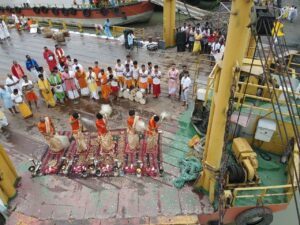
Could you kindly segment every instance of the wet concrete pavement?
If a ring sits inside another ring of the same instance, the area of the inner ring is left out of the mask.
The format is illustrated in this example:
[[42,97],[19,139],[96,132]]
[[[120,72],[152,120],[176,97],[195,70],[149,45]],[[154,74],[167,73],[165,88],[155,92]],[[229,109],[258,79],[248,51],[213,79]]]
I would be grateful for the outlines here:
[[[191,108],[187,111],[178,101],[167,98],[167,80],[165,76],[162,80],[162,96],[157,100],[149,96],[147,104],[143,106],[133,102],[123,99],[118,102],[112,102],[113,113],[109,121],[109,126],[114,128],[125,127],[128,109],[135,108],[141,117],[147,122],[151,115],[167,111],[171,113],[171,118],[160,125],[163,132],[163,163],[165,171],[165,176],[156,178],[128,176],[121,178],[108,177],[102,178],[74,179],[58,176],[43,176],[32,179],[27,169],[30,164],[29,160],[32,156],[41,157],[46,147],[42,138],[37,130],[36,125],[40,117],[47,115],[52,118],[57,130],[70,130],[68,122],[69,114],[75,110],[80,112],[86,125],[89,130],[95,130],[94,121],[94,114],[100,110],[101,102],[95,102],[83,97],[78,104],[69,103],[64,106],[58,106],[52,109],[48,109],[40,98],[38,110],[33,109],[34,117],[23,121],[20,115],[12,116],[6,111],[10,124],[11,136],[8,140],[1,136],[0,141],[8,151],[22,177],[22,182],[17,198],[10,204],[14,210],[8,222],[9,225],[22,224],[55,224],[59,225],[70,224],[144,224],[155,223],[163,217],[181,215],[194,215],[211,212],[211,208],[206,197],[193,193],[190,186],[177,190],[172,184],[172,180],[180,174],[177,161],[190,151],[186,144],[191,137],[188,131],[191,112]],[[79,59],[80,63],[86,68],[92,65],[94,60],[98,60],[101,66],[114,65],[116,58],[124,59],[127,52],[117,43],[108,42],[91,37],[84,37],[73,35],[64,47],[67,54]],[[11,61],[16,58],[23,66],[24,56],[28,53],[46,68],[42,55],[42,49],[44,45],[53,46],[55,41],[43,38],[39,35],[33,35],[25,33],[20,36],[13,31],[11,40],[0,47],[0,79],[4,79],[5,75],[9,70]],[[146,63],[151,60],[154,64],[158,63],[161,67],[164,74],[173,61],[179,65],[188,64],[193,79],[197,70],[196,57],[191,57],[189,53],[176,54],[173,49],[151,53],[139,48],[132,56],[141,63]],[[204,65],[200,78],[197,82],[204,83],[211,67]]]

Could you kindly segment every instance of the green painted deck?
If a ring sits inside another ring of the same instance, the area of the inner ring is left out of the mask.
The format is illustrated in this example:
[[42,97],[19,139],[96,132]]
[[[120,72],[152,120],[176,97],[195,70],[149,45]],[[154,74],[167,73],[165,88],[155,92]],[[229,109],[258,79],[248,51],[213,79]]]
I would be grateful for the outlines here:
[[[259,187],[273,186],[280,185],[287,185],[287,177],[288,175],[286,169],[286,165],[280,164],[280,157],[274,154],[266,153],[271,157],[270,161],[265,160],[261,155],[262,150],[254,150],[257,154],[258,165],[259,165],[257,172],[261,181]],[[273,204],[286,203],[287,201],[286,196],[272,196],[270,197],[264,197],[262,203],[265,205],[269,204]],[[237,199],[235,203],[238,206],[250,206],[248,205],[257,206],[257,198],[247,198],[245,199]],[[242,191],[238,193],[241,195],[254,194],[260,194],[262,191]],[[280,189],[275,189],[277,190],[268,191],[268,194],[282,193],[286,190]]]

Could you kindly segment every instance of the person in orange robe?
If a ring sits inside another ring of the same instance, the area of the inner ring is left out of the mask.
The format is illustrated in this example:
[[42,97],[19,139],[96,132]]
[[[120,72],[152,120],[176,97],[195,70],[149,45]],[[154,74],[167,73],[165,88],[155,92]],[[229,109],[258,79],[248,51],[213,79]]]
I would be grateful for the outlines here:
[[81,126],[80,120],[79,118],[79,114],[76,112],[74,112],[71,116],[69,120],[72,130],[73,135],[74,134],[78,134],[79,130],[80,132]]
[[102,98],[106,101],[110,100],[109,99],[109,97],[111,90],[109,80],[106,73],[105,73],[103,69],[101,69],[101,88]]
[[153,70],[152,63],[150,62],[148,62],[148,87],[147,91],[148,89],[148,94],[152,94],[151,93],[153,81],[152,76]]
[[74,112],[71,116],[69,120],[72,130],[72,134],[74,139],[75,139],[77,147],[77,151],[80,152],[86,151],[87,149],[88,144],[86,142],[85,138],[83,134],[83,127],[80,120],[80,115],[76,112]]
[[76,70],[75,76],[78,81],[80,89],[80,92],[81,96],[89,96],[89,90],[88,85],[86,81],[86,74],[85,72],[80,70],[80,66],[79,68],[77,65]]
[[129,110],[129,116],[127,120],[127,123],[128,131],[134,131],[133,124],[134,126],[135,118],[135,110]]
[[148,134],[150,135],[154,135],[158,133],[158,126],[157,124],[160,119],[159,116],[155,115],[151,117],[149,121],[148,128]]
[[101,136],[107,134],[108,131],[106,126],[106,122],[102,115],[103,114],[98,113],[96,116],[97,120],[96,121],[96,126],[98,131],[98,135]]
[[37,125],[39,131],[45,138],[49,137],[48,138],[54,135],[55,134],[55,130],[54,125],[52,121],[49,117],[41,117],[40,120]]
[[100,74],[101,68],[99,66],[98,61],[95,61],[94,63],[93,72],[95,73],[96,77],[96,81],[98,88],[98,93],[100,90],[101,85]]

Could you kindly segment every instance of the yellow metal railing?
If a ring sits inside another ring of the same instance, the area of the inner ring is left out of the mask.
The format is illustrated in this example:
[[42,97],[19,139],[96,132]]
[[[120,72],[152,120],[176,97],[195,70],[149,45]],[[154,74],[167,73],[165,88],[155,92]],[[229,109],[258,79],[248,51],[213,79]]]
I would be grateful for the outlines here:
[[[77,25],[69,25],[65,22],[55,22],[51,20],[43,21],[41,21],[37,19],[32,19],[32,21],[37,24],[38,24],[41,22],[43,22],[47,24],[49,28],[53,28],[55,23],[56,28],[58,25],[59,29],[66,31],[70,27],[76,27],[79,32],[82,33],[84,32],[84,28],[82,24],[80,23],[75,24]],[[111,31],[113,36],[115,37],[123,34],[124,30],[128,29],[133,30],[135,38],[145,39],[145,32],[144,28],[136,28],[126,27],[116,26],[112,26]],[[99,26],[95,26],[95,33],[98,35],[104,31],[99,30]]]
[[[246,93],[247,94],[244,94],[244,90],[246,87],[246,82],[238,82],[238,84],[240,88],[235,93],[235,98],[237,99],[234,104],[236,109],[238,109],[242,104],[244,108],[250,108],[256,110],[262,111],[267,113],[273,111],[273,109],[271,106],[268,108],[264,107],[254,106],[252,104],[248,104],[245,101],[246,98],[251,98],[249,99],[257,100],[268,103],[272,103],[272,99],[270,98],[270,94],[268,91],[268,87],[266,86],[256,84],[248,83],[248,87],[249,89],[252,87],[257,89],[259,88],[263,89],[263,96],[259,96]],[[209,95],[212,90],[213,92],[214,76],[214,70],[217,68],[215,67],[212,71],[208,78],[207,83],[205,99],[206,104],[210,97]],[[275,103],[275,99],[274,90],[275,90],[278,99],[282,92],[283,91],[278,88],[274,89],[271,84],[269,87],[272,95],[273,100]],[[280,104],[284,105],[286,104],[285,100],[279,100]],[[294,93],[296,98],[300,98],[300,93]],[[282,115],[287,116],[290,114],[283,112],[282,111]],[[292,104],[293,108],[298,106],[296,104]],[[292,91],[288,91],[289,94],[292,95]]]
[[[263,202],[264,197],[282,196],[286,196],[287,198],[287,202],[288,202],[293,194],[291,190],[292,186],[291,184],[288,184],[284,185],[271,186],[261,187],[255,187],[235,188],[233,191],[233,197],[232,206],[235,206],[236,200],[241,199],[255,199],[258,201]],[[275,191],[279,192],[277,193],[269,193]],[[248,192],[244,194],[240,193],[243,192]]]
[[113,36],[117,36],[123,34],[124,30],[133,30],[134,34],[135,37],[144,39],[144,28],[136,28],[126,27],[116,26],[112,26],[112,32]]

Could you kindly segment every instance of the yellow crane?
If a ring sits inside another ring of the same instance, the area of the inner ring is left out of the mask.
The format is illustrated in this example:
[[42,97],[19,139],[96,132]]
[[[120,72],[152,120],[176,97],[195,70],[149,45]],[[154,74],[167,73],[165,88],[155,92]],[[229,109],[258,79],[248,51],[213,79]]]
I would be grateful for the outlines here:
[[[222,67],[216,77],[214,91],[215,95],[211,106],[210,117],[207,135],[203,163],[204,168],[199,180],[196,182],[195,186],[209,193],[209,198],[212,203],[214,201],[214,197],[216,182],[216,178],[220,170],[220,167],[224,142],[224,134],[227,117],[228,103],[230,96],[230,88],[232,84],[234,76],[239,76],[240,66],[246,53],[250,37],[250,30],[248,26],[250,22],[251,7],[253,6],[253,1],[249,0],[237,0],[232,2],[232,13],[230,17],[226,47]],[[164,38],[167,47],[174,46],[175,42],[175,22],[176,0],[164,0]]]

